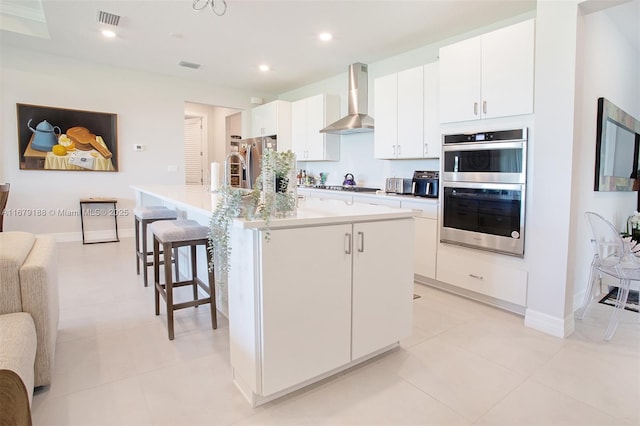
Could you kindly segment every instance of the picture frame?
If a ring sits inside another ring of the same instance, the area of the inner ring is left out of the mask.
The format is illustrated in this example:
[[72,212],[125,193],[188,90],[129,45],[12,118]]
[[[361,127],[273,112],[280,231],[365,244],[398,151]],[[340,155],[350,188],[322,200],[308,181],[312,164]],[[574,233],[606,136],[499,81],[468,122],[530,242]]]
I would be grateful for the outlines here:
[[108,172],[117,172],[119,168],[117,134],[117,114],[17,103],[18,149],[20,170],[27,170]]

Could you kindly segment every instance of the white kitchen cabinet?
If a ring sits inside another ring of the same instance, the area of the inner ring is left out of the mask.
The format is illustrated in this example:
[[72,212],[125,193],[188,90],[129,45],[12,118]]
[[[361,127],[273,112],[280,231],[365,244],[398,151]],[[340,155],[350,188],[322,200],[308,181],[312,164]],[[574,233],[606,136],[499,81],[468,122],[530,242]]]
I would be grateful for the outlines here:
[[353,224],[353,249],[352,314],[352,361],[357,359],[394,343],[404,336],[411,336],[412,322],[412,302],[413,286],[405,283],[413,283],[411,248],[407,251],[407,239],[413,233],[413,219],[407,219],[400,221],[391,221]]
[[532,19],[453,44],[440,48],[439,54],[440,72],[439,114],[441,123],[454,122],[528,114],[533,113],[534,63],[534,20]]
[[439,66],[438,61],[424,65],[423,71],[424,79],[424,101],[423,105],[424,117],[423,121],[424,125],[423,136],[423,158],[439,158],[441,153],[442,145],[442,138],[440,128],[439,105]]
[[291,106],[292,114],[292,149],[298,161],[340,161],[340,135],[320,133],[321,129],[336,121],[340,118],[340,102],[339,97],[334,95],[321,94],[293,102]]
[[232,270],[229,276],[229,306],[231,353],[234,381],[255,405],[296,388],[301,384],[308,384],[337,369],[346,368],[392,346],[412,333],[413,247],[407,244],[413,233],[413,217],[404,217],[396,219],[301,227],[271,229],[269,240],[265,239],[264,230],[234,228],[232,235]]
[[374,154],[376,158],[385,159],[432,158],[439,157],[440,148],[439,141],[439,121],[437,113],[438,75],[437,63],[433,63],[377,78],[374,83],[375,97],[374,101],[376,118],[376,128],[374,134]]
[[376,128],[374,134],[374,153],[376,158],[386,159],[403,158],[420,158],[423,154],[423,131],[424,121],[423,108],[424,98],[423,87],[424,83],[423,66],[410,69],[375,79],[374,86],[375,93],[374,104],[376,119]]
[[527,271],[499,260],[499,255],[480,253],[476,250],[458,247],[441,243],[438,250],[436,279],[439,281],[518,306],[526,307],[527,280],[528,276]]
[[251,137],[268,136],[277,135],[277,151],[285,151],[291,149],[291,103],[286,101],[276,100],[256,107],[251,110]]
[[[352,233],[352,224],[323,227],[288,229],[272,231],[269,242],[262,242],[263,263],[262,280],[262,333],[263,337],[262,360],[262,393],[269,395],[350,362],[351,324],[351,255],[345,252],[345,235]],[[300,247],[299,242],[311,242]]]
[[414,242],[414,274],[431,279],[436,279],[436,265],[438,241],[438,222],[437,217],[438,203],[428,204],[410,201],[402,201],[401,207],[416,211],[415,221]]

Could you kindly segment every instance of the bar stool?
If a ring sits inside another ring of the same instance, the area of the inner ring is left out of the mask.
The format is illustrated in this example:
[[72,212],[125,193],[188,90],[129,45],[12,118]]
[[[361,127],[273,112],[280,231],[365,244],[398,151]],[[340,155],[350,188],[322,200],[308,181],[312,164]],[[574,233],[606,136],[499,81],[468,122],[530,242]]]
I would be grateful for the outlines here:
[[[169,221],[156,221],[149,226],[153,236],[153,257],[155,288],[155,314],[160,315],[160,305],[159,298],[161,294],[166,303],[169,341],[174,339],[174,311],[190,307],[197,307],[202,304],[210,303],[212,328],[217,329],[217,323],[215,293],[215,279],[213,270],[208,271],[208,286],[197,275],[197,246],[204,245],[207,263],[207,267],[212,258],[211,252],[207,250],[209,231],[209,227],[198,224],[195,220],[173,220]],[[171,253],[174,248],[190,246],[190,257],[192,273],[192,279],[183,281],[172,282],[171,259]],[[173,292],[174,287],[193,285],[193,301],[174,303]],[[160,248],[162,244],[164,259],[164,268],[165,284],[160,284]],[[204,298],[198,298],[198,285],[202,288],[208,296]]]
[[[137,274],[140,275],[140,265],[142,264],[144,268],[144,286],[148,287],[148,267],[153,266],[153,262],[148,260],[148,256],[154,254],[147,250],[147,226],[151,223],[162,220],[173,220],[177,219],[177,212],[164,206],[145,206],[134,208],[135,230],[136,258],[136,262]],[[177,261],[177,248],[174,257],[176,264],[176,279],[179,279],[179,271]],[[140,244],[140,226],[142,229],[142,241]]]

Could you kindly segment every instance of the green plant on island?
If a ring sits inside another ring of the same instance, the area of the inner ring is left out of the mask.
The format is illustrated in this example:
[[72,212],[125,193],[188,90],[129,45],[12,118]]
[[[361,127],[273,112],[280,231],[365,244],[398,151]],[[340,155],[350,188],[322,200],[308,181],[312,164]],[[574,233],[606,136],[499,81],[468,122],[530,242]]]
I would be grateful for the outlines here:
[[247,220],[263,220],[265,224],[265,239],[269,242],[270,234],[270,225],[272,217],[283,217],[295,211],[297,200],[296,192],[291,190],[296,187],[289,187],[291,176],[295,169],[295,155],[292,151],[278,152],[267,149],[261,159],[262,171],[255,183],[254,188],[250,190],[223,185],[218,192],[218,202],[210,220],[209,244],[207,249],[212,255],[212,260],[209,264],[209,270],[215,269],[216,280],[221,287],[226,283],[231,253],[230,237],[234,219],[239,218]]

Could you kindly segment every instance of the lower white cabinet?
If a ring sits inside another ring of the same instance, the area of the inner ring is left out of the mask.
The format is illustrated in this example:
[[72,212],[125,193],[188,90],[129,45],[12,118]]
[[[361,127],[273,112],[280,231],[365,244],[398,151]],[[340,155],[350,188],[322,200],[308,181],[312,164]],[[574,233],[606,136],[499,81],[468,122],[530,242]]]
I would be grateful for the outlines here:
[[261,240],[263,265],[261,285],[262,293],[262,394],[269,395],[350,362],[351,324],[351,255],[346,254],[345,244],[346,235],[352,232],[352,225],[339,225],[335,226],[289,229],[272,231],[269,243]]
[[402,201],[401,206],[403,208],[413,209],[416,213],[415,220],[414,243],[414,273],[418,275],[432,279],[436,279],[436,264],[438,241],[438,203],[428,204],[411,201]]
[[412,324],[413,277],[412,270],[413,258],[411,245],[407,246],[407,242],[413,232],[413,219],[407,219],[399,221],[389,221],[353,224],[353,267],[352,298],[352,350],[351,359],[355,360],[411,335]]
[[528,275],[527,271],[504,262],[497,261],[493,256],[502,256],[485,253],[480,253],[476,250],[461,248],[440,243],[437,259],[437,280],[452,285],[516,305],[521,306],[526,306],[527,283]]
[[412,333],[413,247],[407,244],[413,234],[413,218],[270,230],[269,241],[265,240],[263,231],[243,229],[234,230],[231,262],[245,262],[242,266],[232,269],[229,279],[229,297],[231,358],[236,384],[254,399],[265,398],[317,380],[323,375],[388,347]]

